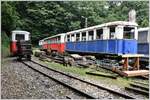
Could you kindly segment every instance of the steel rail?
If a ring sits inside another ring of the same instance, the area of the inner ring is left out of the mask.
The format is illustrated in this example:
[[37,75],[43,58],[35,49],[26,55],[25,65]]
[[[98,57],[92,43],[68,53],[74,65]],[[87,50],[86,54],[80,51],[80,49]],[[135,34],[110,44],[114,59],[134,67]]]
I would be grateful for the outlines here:
[[61,74],[67,76],[71,78],[73,78],[80,81],[91,85],[96,87],[107,91],[114,94],[118,95],[127,99],[136,99],[131,96],[118,92],[113,90],[99,85],[86,81],[79,78],[65,73],[54,69],[46,66],[35,61],[31,60],[33,62],[49,70],[51,70]]
[[125,87],[126,90],[130,90],[134,92],[139,93],[144,95],[149,96],[149,92],[147,91],[136,88],[130,87]]
[[39,70],[38,70],[30,65],[29,65],[23,61],[22,62],[22,63],[35,71],[49,78],[50,78],[55,81],[62,85],[67,87],[78,93],[79,93],[84,96],[88,98],[89,99],[98,99],[88,94],[73,87],[65,83],[60,81],[53,77],[47,74],[46,74],[43,72]]
[[149,87],[144,86],[137,84],[130,83],[131,86],[138,88],[140,88],[144,90],[149,91]]

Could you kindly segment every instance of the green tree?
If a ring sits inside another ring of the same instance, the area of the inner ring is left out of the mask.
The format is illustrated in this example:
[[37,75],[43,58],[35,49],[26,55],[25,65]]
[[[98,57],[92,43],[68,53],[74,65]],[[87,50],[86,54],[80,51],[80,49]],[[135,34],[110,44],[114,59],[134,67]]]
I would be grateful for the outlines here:
[[87,18],[87,23],[88,27],[91,26],[101,24],[107,22],[119,20],[127,21],[128,19],[128,13],[131,9],[135,9],[137,13],[137,22],[139,25],[139,27],[147,27],[149,22],[148,17],[149,1],[44,1],[40,2],[30,1],[3,1],[2,4],[2,30],[6,32],[9,36],[10,31],[14,30],[19,28],[20,29],[28,31],[31,33],[31,38],[34,44],[38,44],[38,41],[43,38],[54,35],[55,34],[63,33],[77,29],[84,28],[85,24],[85,18]]
[[9,37],[10,35],[11,30],[14,30],[16,28],[19,21],[19,17],[17,12],[16,11],[15,7],[11,5],[13,5],[13,2],[2,2],[2,8],[1,6],[2,10],[2,13],[1,11],[2,17],[2,30],[4,30]]

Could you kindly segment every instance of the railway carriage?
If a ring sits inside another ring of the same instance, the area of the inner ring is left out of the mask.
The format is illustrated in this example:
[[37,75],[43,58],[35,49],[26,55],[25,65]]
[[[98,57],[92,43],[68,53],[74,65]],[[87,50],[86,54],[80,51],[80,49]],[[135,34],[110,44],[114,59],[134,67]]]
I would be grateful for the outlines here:
[[144,27],[146,28],[139,28],[138,31],[138,54],[144,54],[144,57],[140,57],[142,58],[140,60],[142,64],[148,66],[149,64],[149,41],[150,43],[149,38],[149,27]]
[[47,50],[48,48],[48,42],[45,38],[42,43],[42,46],[43,50]]
[[56,51],[60,53],[68,52],[69,53],[88,54],[97,55],[95,56],[106,55],[116,55],[133,54],[137,54],[137,42],[138,36],[137,23],[124,21],[115,21],[113,22],[105,23],[103,24],[90,27],[77,30],[61,34],[56,35],[51,37],[46,38],[40,41],[38,41],[42,43],[41,45],[43,49],[50,51]]
[[42,49],[43,47],[42,48],[43,44],[43,40],[40,40],[39,43],[39,48]]
[[22,57],[27,57],[25,58],[31,59],[32,49],[31,48],[30,33],[26,31],[14,30],[16,31],[12,31],[11,38],[10,47],[10,51],[12,56],[18,56],[21,61]]
[[65,40],[64,42],[65,34],[63,33],[61,34],[56,35],[43,39],[42,42],[42,46],[44,47],[41,47],[47,51],[52,52],[57,52],[62,54],[63,52],[64,54],[65,46]]
[[69,32],[66,33],[65,42],[66,40],[66,48],[65,50],[70,53],[89,54],[102,54],[107,55],[105,54],[111,55],[115,55],[132,54],[136,54],[137,52],[137,43],[138,35],[137,26],[138,26],[136,23],[123,21],[114,21],[116,22],[111,22],[99,25],[86,28],[73,31]]
[[138,53],[140,54],[144,54],[146,56],[150,55],[149,54],[149,27],[145,27],[147,28],[139,28],[138,31]]

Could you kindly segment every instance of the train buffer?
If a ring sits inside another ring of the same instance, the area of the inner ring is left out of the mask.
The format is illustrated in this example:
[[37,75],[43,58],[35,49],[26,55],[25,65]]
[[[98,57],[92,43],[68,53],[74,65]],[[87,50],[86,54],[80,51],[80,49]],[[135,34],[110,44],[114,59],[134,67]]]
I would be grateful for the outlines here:
[[[139,61],[140,57],[141,57],[145,56],[141,54],[128,54],[124,55],[121,55],[122,59],[124,60],[123,65],[123,71],[118,73],[122,74],[124,76],[130,77],[134,76],[138,76],[147,75],[149,74],[149,70],[140,70],[140,62]],[[129,64],[129,60],[130,58],[133,59],[134,57],[135,61],[133,65],[134,66],[130,66],[133,67],[133,70],[130,70],[129,72],[128,68]]]

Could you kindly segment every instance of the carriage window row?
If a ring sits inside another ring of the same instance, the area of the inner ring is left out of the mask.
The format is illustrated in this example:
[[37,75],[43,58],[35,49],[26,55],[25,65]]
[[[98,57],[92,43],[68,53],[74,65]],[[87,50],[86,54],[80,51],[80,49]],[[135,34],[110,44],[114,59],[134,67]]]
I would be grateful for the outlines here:
[[[67,41],[86,41],[87,37],[86,34],[88,33],[85,32],[80,33],[73,34],[70,36],[71,35],[67,35]],[[102,29],[98,30],[96,30],[97,32],[96,31],[97,35],[96,33],[96,39],[102,39],[102,37],[103,31],[101,31]],[[88,34],[88,40],[94,40],[94,31],[89,31]]]
[[134,31],[135,31],[134,27],[120,27],[122,28],[118,27],[116,29],[116,26],[112,26],[114,27],[107,27],[103,29],[92,30],[90,31],[82,32],[74,34],[68,35],[67,36],[67,41],[73,41],[71,42],[78,41],[88,41],[86,40],[90,41],[92,40],[103,39],[101,40],[106,39],[116,39],[114,38],[123,39],[133,39],[135,38],[134,34],[135,36]]
[[[88,33],[87,32],[76,33],[76,34],[73,34],[70,36],[70,35],[67,35],[67,41],[86,41],[86,40],[89,40],[90,41],[90,40],[94,40],[94,31],[92,30],[91,31],[88,31]],[[95,39],[103,39],[103,30],[101,29],[96,30],[96,38]],[[88,35],[87,35],[88,34]]]
[[60,43],[61,41],[60,42],[60,37],[56,38],[48,39],[47,40],[46,39],[47,43]]

